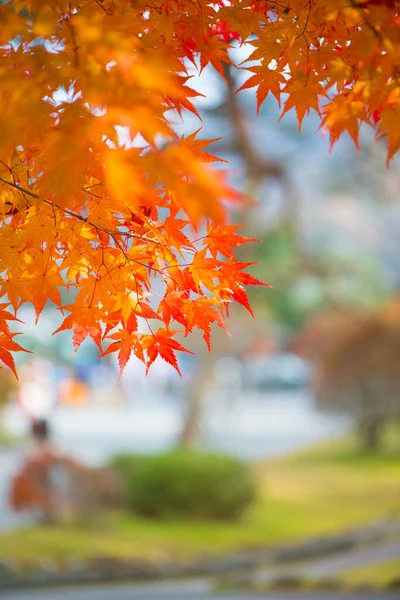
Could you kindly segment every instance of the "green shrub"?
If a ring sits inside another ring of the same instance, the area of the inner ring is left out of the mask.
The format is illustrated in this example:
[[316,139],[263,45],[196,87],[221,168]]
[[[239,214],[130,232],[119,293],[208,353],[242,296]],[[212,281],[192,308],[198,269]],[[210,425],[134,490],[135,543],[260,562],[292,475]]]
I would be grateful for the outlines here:
[[208,454],[185,450],[176,450],[163,455],[141,456],[118,455],[111,464],[121,475],[124,481],[129,508],[139,515],[155,518],[188,517],[203,519],[237,519],[255,497],[255,486],[250,468],[244,463],[232,457]]

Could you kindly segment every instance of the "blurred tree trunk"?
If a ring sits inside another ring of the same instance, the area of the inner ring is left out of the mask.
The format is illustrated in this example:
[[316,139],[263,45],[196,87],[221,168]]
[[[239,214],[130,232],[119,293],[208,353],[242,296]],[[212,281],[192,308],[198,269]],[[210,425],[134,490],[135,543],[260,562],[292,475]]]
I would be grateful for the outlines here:
[[214,378],[214,360],[209,352],[202,358],[199,368],[194,377],[190,380],[187,395],[187,410],[184,425],[179,440],[179,445],[183,447],[193,447],[199,444],[201,439],[201,422],[207,391]]
[[[236,151],[243,161],[246,175],[245,192],[255,198],[259,195],[260,187],[267,179],[277,179],[283,182],[285,177],[283,166],[278,162],[263,156],[254,145],[246,125],[246,117],[242,110],[235,93],[235,80],[230,66],[226,64],[224,68],[227,84],[224,102],[226,106],[233,129],[234,140],[232,150]],[[187,411],[184,425],[179,440],[180,446],[195,446],[200,442],[201,430],[201,423],[207,391],[213,382],[215,362],[229,351],[229,338],[226,333],[216,327],[213,333],[212,348],[211,353],[202,345],[202,350],[195,352],[200,359],[200,364],[198,370],[193,378],[189,383],[187,397]],[[251,216],[254,206],[250,202],[243,205],[240,212],[240,223],[251,223]],[[241,246],[237,254],[241,261],[246,261],[246,246]],[[245,234],[250,237],[256,233],[248,229]]]
[[379,446],[382,430],[383,424],[383,420],[378,418],[365,418],[359,422],[358,428],[361,441],[364,449],[372,452],[377,450]]

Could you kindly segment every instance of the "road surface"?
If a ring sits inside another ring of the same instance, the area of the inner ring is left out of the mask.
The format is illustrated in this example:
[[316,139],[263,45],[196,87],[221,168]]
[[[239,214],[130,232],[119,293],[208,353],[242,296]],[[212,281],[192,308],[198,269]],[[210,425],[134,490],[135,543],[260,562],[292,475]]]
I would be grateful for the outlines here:
[[83,587],[55,590],[43,590],[0,593],[1,600],[395,600],[399,598],[398,592],[393,593],[357,594],[320,594],[314,592],[310,594],[302,593],[279,593],[257,594],[238,592],[213,593],[210,585],[204,582],[191,582],[180,584],[168,584],[133,586],[129,585],[110,585]]

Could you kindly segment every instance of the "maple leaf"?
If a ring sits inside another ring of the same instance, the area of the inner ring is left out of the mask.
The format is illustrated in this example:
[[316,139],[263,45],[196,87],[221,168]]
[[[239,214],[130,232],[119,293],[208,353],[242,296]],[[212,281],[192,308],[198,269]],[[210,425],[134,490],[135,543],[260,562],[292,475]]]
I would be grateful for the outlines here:
[[[244,40],[249,37],[249,31],[251,30],[253,34],[258,35],[260,32],[259,24],[254,17],[254,10],[251,6],[251,3],[246,0],[246,2],[241,2],[242,10],[238,11],[233,3],[228,5],[222,2],[218,14],[219,19],[217,25],[219,25],[219,31],[225,41],[231,41],[232,38],[238,41]],[[217,28],[216,33],[219,32]]]
[[207,237],[203,241],[203,245],[207,245],[208,249],[215,259],[218,252],[227,257],[233,257],[234,255],[232,248],[242,245],[249,242],[259,242],[260,240],[256,238],[251,238],[242,236],[236,233],[236,230],[243,225],[221,225],[214,223],[207,226]]
[[281,92],[289,95],[285,103],[280,119],[291,109],[295,107],[298,121],[298,127],[300,132],[304,116],[309,114],[312,108],[320,115],[319,98],[326,96],[326,92],[317,77],[313,74],[307,74],[299,70],[294,73]]
[[179,116],[182,117],[182,110],[185,109],[193,113],[201,122],[201,118],[196,108],[193,104],[189,98],[198,97],[205,97],[205,96],[187,85],[188,77],[183,78],[178,76],[183,82],[185,91],[185,95],[183,95],[177,99],[175,98],[167,97],[167,101],[170,107],[178,112]]
[[321,124],[321,127],[327,126],[330,134],[331,146],[337,141],[344,131],[347,131],[353,140],[358,150],[360,151],[359,141],[358,141],[360,125],[362,121],[367,122],[367,118],[364,106],[362,102],[352,100],[350,96],[348,98],[344,97],[337,97],[323,107],[324,118]]
[[[41,196],[45,198],[51,195],[58,204],[68,204],[72,198],[76,200],[77,196],[83,193],[82,189],[84,180],[85,163],[89,162],[91,157],[88,147],[85,147],[86,137],[84,134],[80,136],[71,135],[69,127],[64,131],[56,130],[49,136],[43,149],[43,159],[46,163],[46,168],[42,177],[39,179]],[[72,115],[68,117],[73,121],[78,117],[81,129],[83,127],[81,115],[77,115],[75,105],[67,105],[68,112],[72,112]],[[53,159],[57,156],[57,160]]]
[[223,67],[223,63],[230,64],[231,60],[226,50],[230,45],[225,41],[215,35],[206,40],[204,38],[197,41],[197,50],[200,55],[200,72],[206,67],[208,63],[211,63],[214,68],[224,80],[225,78]]
[[186,318],[182,311],[184,304],[184,300],[187,296],[187,292],[182,290],[176,291],[168,291],[168,289],[159,305],[159,311],[162,315],[162,319],[166,326],[170,325],[171,320],[186,324]]
[[388,140],[388,147],[387,162],[388,164],[393,157],[400,148],[400,129],[397,124],[400,119],[400,93],[395,93],[390,95],[389,95],[387,103],[380,111],[379,127],[377,134],[378,139],[386,136]]
[[164,220],[163,226],[164,232],[163,236],[166,242],[183,256],[182,250],[187,249],[195,249],[193,244],[185,233],[181,230],[191,222],[183,219],[174,218],[170,216]]
[[231,335],[225,325],[221,314],[217,311],[218,303],[217,298],[200,298],[190,302],[183,302],[182,311],[185,316],[185,336],[192,332],[194,327],[203,330],[203,337],[209,350],[211,349],[211,326],[214,322],[229,335]]
[[253,262],[241,262],[234,258],[231,258],[221,264],[220,271],[222,277],[228,282],[232,282],[232,289],[236,288],[238,284],[243,286],[244,285],[257,286],[259,285],[271,288],[270,284],[261,281],[250,274],[242,271],[246,268],[257,263]]
[[137,164],[136,165],[139,152],[135,149],[130,150],[111,150],[107,153],[106,160],[106,172],[107,184],[112,194],[119,200],[124,201],[128,197],[133,206],[139,206],[139,196],[147,191],[142,178],[142,173]]
[[54,331],[53,335],[61,331],[68,329],[73,329],[73,346],[76,353],[80,346],[87,336],[91,337],[98,347],[101,352],[102,351],[101,344],[102,333],[101,322],[102,311],[97,307],[91,306],[88,307],[84,305],[78,310],[75,305],[65,306],[65,310],[73,310],[72,314],[68,315],[58,329]]
[[11,369],[17,379],[18,377],[16,369],[14,360],[11,352],[30,352],[18,344],[12,339],[19,333],[0,333],[0,359],[7,367]]
[[217,142],[222,138],[215,138],[206,140],[202,139],[196,139],[197,134],[202,130],[200,128],[191,134],[185,137],[183,135],[180,141],[181,146],[189,148],[195,157],[201,162],[207,163],[214,162],[222,162],[227,163],[228,161],[219,157],[217,157],[207,152],[204,152],[204,148],[211,144]]
[[0,331],[4,332],[8,332],[9,328],[8,327],[8,321],[16,321],[20,323],[23,323],[18,318],[7,310],[5,310],[9,305],[9,303],[0,303]]
[[281,102],[280,98],[281,96],[283,85],[285,84],[286,80],[283,74],[277,69],[272,69],[267,66],[254,66],[247,69],[255,74],[248,78],[237,91],[237,93],[244,89],[248,89],[253,87],[257,87],[256,93],[257,103],[257,114],[258,114],[261,106],[267,97],[269,93],[273,94],[278,102],[279,107]]
[[140,308],[141,300],[136,292],[131,291],[131,292],[123,294],[118,294],[112,306],[113,313],[119,309],[124,323],[127,323],[130,318],[132,318],[132,314],[134,315],[136,311],[140,312]]
[[[59,330],[71,329],[75,351],[88,336],[99,346],[112,335],[107,352],[117,352],[122,370],[132,353],[149,366],[159,355],[177,369],[175,351],[183,349],[166,327],[173,321],[182,325],[186,335],[198,328],[209,346],[212,325],[223,327],[230,303],[236,301],[252,313],[244,286],[264,284],[244,270],[251,265],[235,259],[234,249],[252,240],[238,234],[235,226],[228,225],[228,205],[244,198],[228,182],[227,172],[211,168],[218,159],[206,149],[211,140],[202,140],[200,130],[179,139],[174,121],[187,110],[199,117],[192,99],[202,95],[190,87],[189,61],[201,72],[210,63],[223,83],[226,66],[249,65],[250,76],[239,89],[255,89],[257,112],[267,95],[287,96],[281,116],[294,109],[299,125],[312,109],[316,111],[333,144],[347,132],[358,146],[359,127],[365,121],[388,143],[388,161],[400,150],[399,23],[399,0],[365,0],[361,2],[286,0],[276,3],[256,0],[208,3],[181,0],[171,8],[171,2],[80,2],[56,3],[45,0],[34,3],[34,11],[18,10],[19,3],[3,2],[0,32],[0,92],[3,110],[0,114],[0,234],[1,292],[16,312],[12,316],[6,304],[0,305],[1,360],[15,371],[12,352],[21,350],[9,328],[23,303],[34,305],[37,319],[49,301],[68,313]],[[249,45],[251,55],[240,65],[234,65],[231,43]],[[76,291],[74,302],[63,308],[60,291]],[[153,320],[162,326],[154,336],[140,333],[143,327],[154,328]],[[165,287],[165,295],[157,295],[160,280]],[[198,235],[208,223],[205,237]]]
[[63,283],[59,273],[57,271],[53,271],[53,273],[49,273],[45,275],[39,273],[34,277],[30,277],[30,291],[31,295],[30,299],[35,309],[36,317],[36,323],[38,322],[40,314],[41,314],[48,300],[50,300],[58,307],[60,307],[62,303],[60,294],[57,286]]
[[213,258],[207,257],[207,249],[205,248],[195,254],[191,266],[188,268],[191,274],[194,282],[197,287],[197,291],[199,291],[201,285],[202,285],[211,291],[215,289],[216,285],[214,280],[215,276],[215,268],[219,263]]
[[120,376],[122,373],[133,352],[140,361],[145,362],[145,358],[143,353],[143,349],[140,341],[142,336],[135,331],[129,331],[121,329],[107,336],[112,339],[115,339],[101,355],[101,357],[114,352],[118,352],[118,361],[120,369]]
[[168,166],[169,170],[177,172],[178,180],[175,176],[174,187],[176,191],[169,190],[169,194],[173,202],[185,211],[192,223],[197,226],[201,219],[207,216],[221,222],[225,216],[225,211],[221,203],[221,196],[235,200],[238,196],[226,182],[223,174],[203,166],[191,149],[186,144],[168,144],[163,151],[164,164]]
[[237,302],[244,306],[253,317],[255,316],[253,311],[250,305],[249,299],[245,289],[243,286],[238,286],[233,290],[232,294],[232,298]]
[[143,347],[148,355],[146,373],[159,355],[163,359],[172,366],[173,366],[180,376],[182,375],[178,365],[175,353],[176,351],[180,351],[192,354],[192,352],[185,348],[176,340],[172,339],[172,336],[179,332],[177,331],[160,328],[158,331],[151,335],[144,336],[143,343]]

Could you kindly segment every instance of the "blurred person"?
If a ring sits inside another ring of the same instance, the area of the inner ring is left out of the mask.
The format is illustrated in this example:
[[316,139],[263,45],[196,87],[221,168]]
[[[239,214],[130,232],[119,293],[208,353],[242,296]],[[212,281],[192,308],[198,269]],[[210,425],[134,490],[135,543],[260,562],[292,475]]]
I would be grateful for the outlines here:
[[52,414],[56,404],[56,393],[52,379],[51,364],[47,361],[40,359],[35,359],[22,366],[20,370],[20,386],[17,392],[17,401],[20,406],[22,411],[30,423],[39,420],[49,420]]
[[50,422],[56,403],[57,394],[53,382],[51,362],[41,359],[34,359],[24,364],[20,371],[20,386],[17,392],[17,401],[28,422],[30,442],[22,467],[13,480],[9,492],[10,505],[16,510],[30,510],[35,512],[40,521],[46,522],[51,521],[55,506],[54,487],[55,465],[61,456],[52,443],[50,428]]
[[86,521],[102,513],[106,509],[121,505],[123,494],[119,479],[111,472],[106,469],[96,469],[88,467],[73,459],[58,449],[52,442],[49,424],[45,419],[35,419],[31,426],[31,435],[36,444],[28,451],[24,462],[12,481],[9,492],[9,502],[15,511],[29,511],[33,513],[41,524],[51,524],[75,518],[82,518]]
[[9,493],[10,504],[16,511],[27,510],[33,511],[41,522],[51,522],[54,509],[54,493],[51,469],[57,453],[51,442],[49,422],[46,418],[32,417],[30,424],[30,433],[33,444],[29,448],[21,468],[12,481]]
[[31,426],[31,434],[32,438],[37,444],[37,445],[41,447],[48,444],[50,436],[50,430],[48,421],[44,419],[33,419]]

